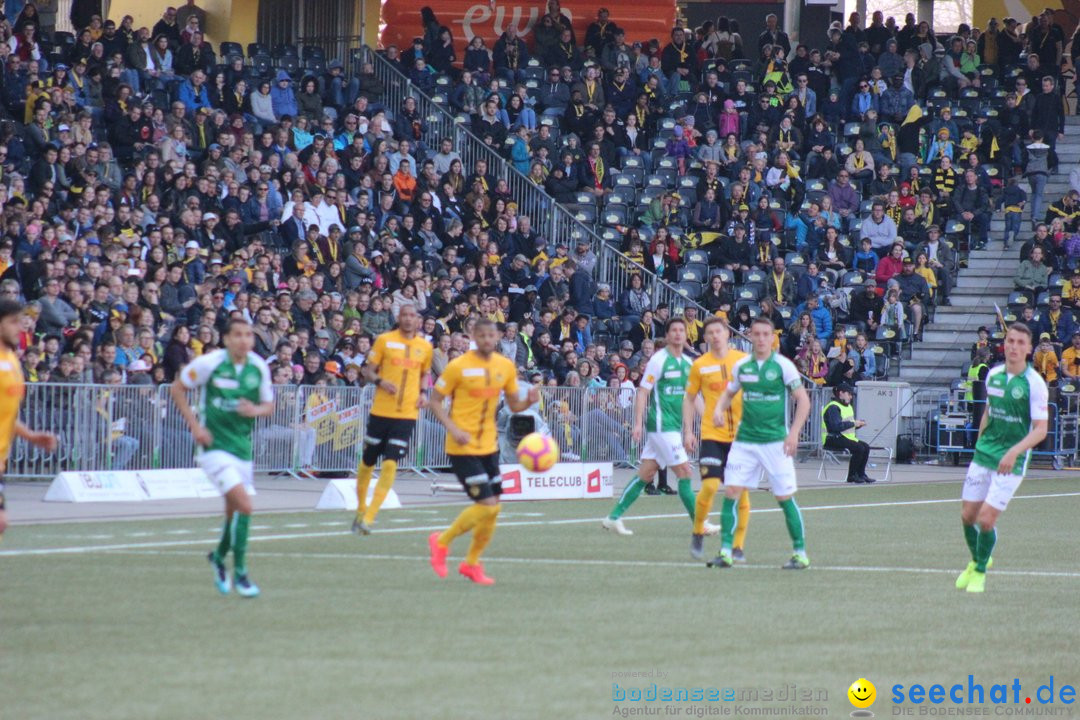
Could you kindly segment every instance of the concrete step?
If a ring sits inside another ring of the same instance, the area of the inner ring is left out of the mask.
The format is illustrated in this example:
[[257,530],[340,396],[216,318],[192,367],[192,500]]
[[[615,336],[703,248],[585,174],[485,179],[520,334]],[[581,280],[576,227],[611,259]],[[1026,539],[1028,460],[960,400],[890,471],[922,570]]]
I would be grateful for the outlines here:
[[953,304],[936,308],[935,313],[935,325],[965,324],[970,318],[993,320],[995,316],[992,303],[997,301],[993,298],[988,298],[988,303],[977,310]]
[[967,267],[960,272],[961,279],[966,273],[977,276],[991,274],[995,275],[1010,270],[1015,271],[1019,261],[1016,253],[1011,249],[1007,251],[1003,251],[1001,257],[987,257],[972,253],[968,260]]
[[1005,274],[1004,269],[1000,273],[993,270],[980,270],[962,273],[957,279],[955,290],[960,289],[976,289],[983,292],[991,291],[997,294],[1008,293],[1013,287],[1012,276]]
[[905,365],[901,364],[899,379],[914,385],[929,386],[948,386],[959,373],[958,369],[954,372],[939,368],[929,368]]
[[964,362],[968,361],[969,357],[967,353],[961,351],[951,356],[943,356],[939,359],[935,357],[921,357],[916,354],[901,361],[901,367],[908,369],[924,368],[927,369],[943,369],[949,373],[958,372]]
[[914,346],[919,349],[924,344],[936,347],[944,346],[953,348],[957,347],[969,349],[971,344],[977,340],[977,332],[966,329],[960,329],[956,330],[939,327],[936,323],[926,326],[923,332],[924,342]]
[[[977,309],[992,308],[992,303],[997,302],[1000,306],[1004,301],[1007,295],[1006,293],[988,295],[985,291],[975,288],[961,288],[957,287],[950,294],[951,309],[956,310],[961,314],[973,313]],[[947,308],[938,308],[938,318],[942,317],[939,313]]]

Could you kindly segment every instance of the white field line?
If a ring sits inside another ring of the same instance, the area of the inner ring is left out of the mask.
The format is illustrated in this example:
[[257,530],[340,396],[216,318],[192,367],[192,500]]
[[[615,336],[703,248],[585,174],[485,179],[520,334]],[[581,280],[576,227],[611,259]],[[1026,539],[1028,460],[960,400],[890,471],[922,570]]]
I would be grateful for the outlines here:
[[[97,545],[85,545],[49,548],[0,550],[0,558],[11,557],[79,554],[99,552],[146,549],[202,545],[208,540],[202,539]],[[958,502],[957,498],[937,499],[850,504],[837,504],[801,507],[802,511],[834,510],[942,504],[954,504]],[[258,542],[340,536],[350,534],[348,530],[311,532],[281,533],[266,535],[256,535],[250,538],[250,542]],[[598,517],[555,520],[537,520],[500,522],[498,528],[598,523]],[[389,528],[377,530],[378,534],[391,534],[444,530],[445,524],[435,525]],[[1014,496],[1013,500],[1026,500],[1080,496],[1079,492]],[[670,513],[645,515],[628,518],[635,521],[680,518],[685,517],[685,513]],[[780,508],[760,508],[751,511],[757,513],[780,512]]]
[[[702,569],[702,562],[651,561],[588,559],[503,557],[484,556],[485,565],[510,564],[577,566],[659,567]],[[401,554],[387,554],[296,552],[260,552],[257,556],[264,557],[308,559],[402,561],[421,563],[427,560],[425,556]],[[937,574],[956,575],[956,569],[916,567],[860,566],[830,566],[812,565],[810,570],[834,572],[899,572],[915,574]],[[1000,576],[1080,578],[1080,572],[1032,570],[993,570],[992,575]],[[191,557],[191,552],[162,550],[131,550],[106,553],[111,555],[156,556],[176,556]],[[751,570],[780,570],[780,565],[747,564],[738,566],[721,574],[726,576],[744,569]]]

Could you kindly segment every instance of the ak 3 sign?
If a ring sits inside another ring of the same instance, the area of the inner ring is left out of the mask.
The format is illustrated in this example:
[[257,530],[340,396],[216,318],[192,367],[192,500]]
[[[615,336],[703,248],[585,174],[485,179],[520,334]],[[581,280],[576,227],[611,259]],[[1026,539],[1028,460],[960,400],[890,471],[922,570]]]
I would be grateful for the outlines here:
[[530,472],[515,464],[500,465],[502,487],[502,500],[531,500],[609,498],[613,496],[613,471],[611,463],[558,463],[546,472]]
[[[500,0],[433,0],[424,4],[432,8],[440,23],[449,27],[455,39],[455,47],[459,61],[464,59],[465,47],[476,36],[482,37],[489,51],[507,29],[514,28],[532,49],[531,29],[548,9],[542,0],[519,0],[507,2]],[[626,31],[626,43],[659,39],[662,45],[666,43],[675,20],[676,4],[674,0],[622,0],[616,5],[601,0],[585,0],[562,8],[562,13],[570,18],[579,45],[583,44],[587,26],[595,20],[600,7],[611,7],[611,21]],[[383,47],[393,44],[403,49],[408,48],[414,38],[424,34],[417,3],[406,0],[387,0],[382,4],[381,16],[383,27],[380,40]]]

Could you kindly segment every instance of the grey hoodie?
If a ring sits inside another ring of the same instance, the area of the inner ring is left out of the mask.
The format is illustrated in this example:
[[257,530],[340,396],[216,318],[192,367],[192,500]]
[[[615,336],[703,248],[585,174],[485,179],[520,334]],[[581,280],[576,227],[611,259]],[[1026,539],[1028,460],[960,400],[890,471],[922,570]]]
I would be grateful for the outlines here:
[[1029,176],[1037,174],[1048,175],[1048,164],[1049,146],[1041,142],[1034,142],[1027,145],[1028,159],[1025,169],[1025,176]]

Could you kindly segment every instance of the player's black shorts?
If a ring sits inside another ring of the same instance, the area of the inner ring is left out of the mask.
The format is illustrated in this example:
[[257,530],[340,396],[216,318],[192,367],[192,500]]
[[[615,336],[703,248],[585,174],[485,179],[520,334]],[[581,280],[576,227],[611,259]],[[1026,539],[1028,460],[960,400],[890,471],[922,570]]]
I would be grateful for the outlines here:
[[718,478],[722,484],[724,480],[724,471],[732,443],[709,440],[702,440],[700,445],[699,462],[700,473],[702,478]]
[[412,435],[416,424],[415,420],[408,419],[388,418],[371,414],[369,418],[363,441],[362,461],[367,465],[373,466],[381,455],[386,460],[398,462],[404,457],[407,451],[409,441]]
[[502,494],[501,476],[498,460],[498,452],[487,455],[450,455],[451,467],[454,473],[471,499],[475,501],[491,497],[497,497]]

